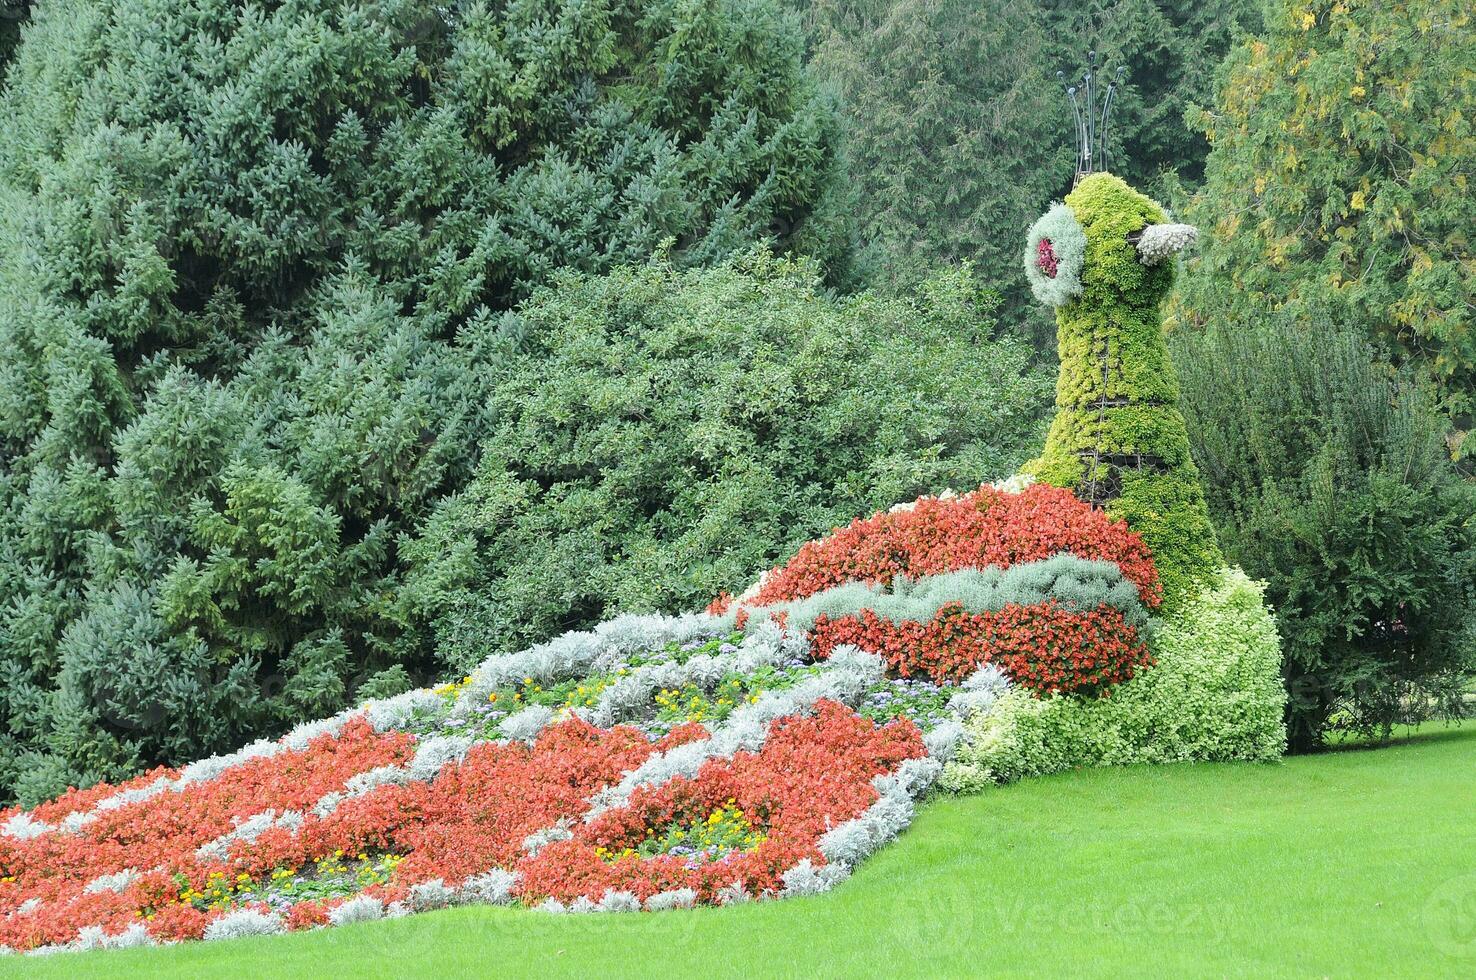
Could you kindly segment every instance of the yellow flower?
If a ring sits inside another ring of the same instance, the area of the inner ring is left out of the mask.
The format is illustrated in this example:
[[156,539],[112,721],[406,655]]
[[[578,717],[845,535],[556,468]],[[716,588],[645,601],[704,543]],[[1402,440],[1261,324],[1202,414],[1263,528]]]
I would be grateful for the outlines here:
[[1301,24],[1304,31],[1309,30],[1316,24],[1316,16],[1310,12],[1304,12],[1302,17]]
[[1350,95],[1354,98],[1361,98],[1367,93],[1364,87],[1360,85],[1354,85],[1350,90]]

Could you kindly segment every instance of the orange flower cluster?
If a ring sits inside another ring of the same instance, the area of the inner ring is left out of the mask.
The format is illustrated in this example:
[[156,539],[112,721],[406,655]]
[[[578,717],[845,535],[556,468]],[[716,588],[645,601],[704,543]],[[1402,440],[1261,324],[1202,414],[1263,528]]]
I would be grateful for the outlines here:
[[971,614],[955,603],[942,608],[931,621],[894,623],[863,609],[859,615],[835,618],[818,617],[810,635],[815,656],[826,657],[837,645],[850,644],[883,655],[892,671],[903,677],[926,676],[939,683],[958,683],[984,663],[994,663],[1014,681],[1039,693],[1099,694],[1154,662],[1145,643],[1119,610],[1105,604],[1087,612],[1064,609],[1052,601],[1028,606],[1010,605],[999,611]]
[[969,568],[1008,567],[1068,552],[1082,559],[1115,562],[1136,586],[1146,607],[1155,608],[1163,601],[1159,577],[1147,545],[1124,524],[1076,498],[1069,490],[1037,484],[1017,494],[986,486],[960,497],[924,497],[909,509],[881,513],[855,521],[826,538],[805,543],[790,562],[770,573],[752,604],[761,606],[808,596],[849,581],[889,584],[898,575],[918,577]]
[[[904,760],[925,755],[921,734],[910,720],[902,719],[880,726],[833,701],[820,701],[814,717],[792,717],[776,722],[762,750],[707,761],[694,779],[677,777],[658,787],[637,789],[627,804],[576,828],[574,838],[550,844],[517,867],[523,876],[520,891],[526,902],[550,896],[565,902],[581,897],[598,901],[608,889],[631,892],[643,901],[656,893],[687,888],[696,891],[699,903],[713,901],[718,890],[740,882],[751,896],[782,887],[781,874],[803,860],[825,864],[817,845],[824,832],[859,815],[879,797],[871,778],[892,771]],[[737,807],[752,826],[763,829],[766,838],[753,850],[733,853],[719,860],[694,862],[673,853],[647,857],[632,853],[609,862],[600,852],[622,854],[636,849],[651,829],[703,815],[723,806]]]
[[[146,917],[150,933],[160,940],[199,935],[209,917],[194,908],[173,902],[180,889],[172,874],[178,872],[202,887],[209,871],[226,869],[197,859],[196,849],[232,830],[239,820],[264,811],[305,810],[330,791],[340,790],[350,777],[374,768],[405,763],[412,756],[416,737],[401,732],[377,733],[362,719],[352,719],[336,735],[322,734],[304,748],[241,763],[210,779],[101,812],[75,832],[50,832],[23,841],[0,834],[0,911],[12,913],[0,918],[0,944],[17,949],[71,941],[81,926],[102,925],[112,933]],[[120,788],[99,786],[82,793],[72,792],[32,812],[56,818],[108,796]],[[135,868],[150,869],[119,890],[84,891],[91,879]],[[39,900],[35,910],[16,914],[24,902]],[[142,776],[122,786],[136,789],[146,784]]]

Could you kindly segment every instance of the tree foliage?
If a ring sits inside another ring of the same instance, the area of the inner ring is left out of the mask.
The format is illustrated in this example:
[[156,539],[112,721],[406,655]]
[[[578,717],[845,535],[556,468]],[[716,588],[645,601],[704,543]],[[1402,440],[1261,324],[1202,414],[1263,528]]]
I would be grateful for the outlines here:
[[858,200],[860,238],[867,246],[868,271],[882,282],[903,286],[920,280],[936,262],[975,261],[986,283],[1003,284],[1018,278],[1014,265],[1019,229],[1070,176],[1072,153],[1060,90],[1048,70],[1046,25],[1035,2],[1005,3],[965,0],[817,0],[802,5],[813,40],[812,64],[842,95],[849,122],[847,149]]
[[1096,50],[1100,64],[1110,69],[1120,65],[1127,69],[1112,111],[1110,169],[1132,184],[1157,192],[1160,179],[1168,173],[1187,186],[1198,186],[1210,146],[1203,132],[1185,118],[1195,107],[1213,102],[1217,68],[1237,38],[1260,29],[1262,0],[1089,0],[1077,3],[1045,4],[1052,28],[1050,56],[1069,77],[1082,64],[1087,50]]
[[1476,376],[1476,256],[1470,232],[1476,217],[1471,171],[1476,155],[1476,28],[1471,5],[1463,0],[1312,3],[1272,3],[1265,34],[1238,47],[1223,69],[1219,107],[1202,119],[1213,145],[1202,193],[1192,202],[1192,216],[1210,236],[1185,295],[1181,320],[1197,323],[1273,309],[1328,310],[1336,320],[1364,323],[1399,355],[1432,370],[1458,408],[1470,409]]
[[0,0],[0,80],[3,80],[4,71],[10,59],[11,54],[19,40],[22,25],[28,19],[31,5],[30,0]]
[[8,71],[0,146],[0,734],[0,796],[43,797],[63,785],[208,753],[341,703],[361,681],[382,692],[432,660],[401,620],[399,542],[475,471],[500,369],[496,317],[562,268],[593,272],[644,258],[666,240],[677,265],[711,263],[766,236],[842,275],[848,242],[837,192],[836,115],[804,74],[799,28],[769,0],[541,0],[435,5],[399,0],[316,0],[268,6],[173,0],[55,0],[38,8]]
[[516,645],[623,611],[698,608],[721,590],[740,592],[759,570],[853,517],[948,487],[963,489],[1012,472],[1037,436],[1050,379],[1028,368],[1030,349],[1013,336],[997,337],[988,314],[993,302],[965,272],[929,280],[913,301],[865,293],[840,301],[821,294],[814,267],[757,255],[712,270],[684,272],[663,261],[594,278],[564,281],[498,325],[511,366],[490,401],[499,422],[474,480],[438,507],[424,533],[402,547],[409,561],[408,600],[451,667],[465,667],[485,649]]
[[1162,170],[1178,171],[1192,184],[1201,171],[1206,143],[1182,119],[1189,104],[1209,101],[1212,70],[1236,32],[1255,25],[1256,0],[1094,0],[1088,3],[1054,3],[1033,0],[790,0],[804,14],[812,42],[812,65],[842,94],[849,125],[848,152],[856,188],[859,235],[873,280],[903,288],[925,276],[930,263],[972,261],[982,279],[1004,293],[1003,314],[1012,321],[1034,315],[1017,261],[1019,233],[1053,199],[1069,191],[1075,151],[1070,109],[1055,72],[1079,73],[1093,46],[1108,64],[1125,64],[1129,71],[1114,112],[1114,171],[1140,185],[1151,185]]
[[1460,478],[1443,446],[1444,420],[1415,376],[1376,360],[1359,327],[1282,316],[1261,323],[1229,322],[1205,332],[1179,331],[1173,337],[1189,431],[1225,554],[1255,578],[1265,580],[1284,640],[1289,735],[1293,749],[1315,748],[1330,730],[1343,729],[1387,735],[1392,723],[1435,715],[1460,716],[1462,687],[1476,657],[1476,487]]

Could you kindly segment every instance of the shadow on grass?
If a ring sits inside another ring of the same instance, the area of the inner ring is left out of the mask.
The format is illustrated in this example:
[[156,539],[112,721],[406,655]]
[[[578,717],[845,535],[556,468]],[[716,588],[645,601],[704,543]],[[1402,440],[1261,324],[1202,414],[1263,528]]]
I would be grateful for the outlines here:
[[1383,739],[1377,737],[1346,734],[1337,737],[1318,752],[1309,755],[1350,752],[1360,752],[1415,745],[1434,744],[1476,738],[1476,725],[1465,725],[1459,721],[1446,723],[1439,728],[1433,727],[1436,723],[1426,723],[1420,726],[1404,725],[1395,726],[1389,738]]

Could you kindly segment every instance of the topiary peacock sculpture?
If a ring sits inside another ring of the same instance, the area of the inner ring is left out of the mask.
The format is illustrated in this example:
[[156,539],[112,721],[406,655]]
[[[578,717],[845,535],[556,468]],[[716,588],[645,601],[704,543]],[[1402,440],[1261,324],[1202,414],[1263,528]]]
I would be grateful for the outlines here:
[[903,831],[931,786],[957,792],[1081,766],[1277,757],[1285,746],[1280,648],[1260,587],[1221,560],[1190,451],[1158,310],[1174,276],[1173,255],[1195,239],[1192,227],[1168,223],[1161,207],[1110,173],[1091,173],[1092,139],[1077,112],[1082,164],[1076,188],[1031,228],[1024,264],[1037,297],[1056,308],[1061,362],[1054,424],[1029,476],[900,504],[808,543],[737,598],[722,595],[701,614],[624,616],[517,651],[493,650],[464,678],[363,703],[228,754],[71,791],[29,809],[0,808],[0,953],[106,948],[308,930],[471,903],[518,904],[553,912],[637,912],[819,893],[845,880],[856,864]]
[[1068,83],[1064,72],[1058,72],[1076,117],[1077,171],[1074,189],[1031,226],[1024,256],[1025,272],[1037,299],[1057,310],[1059,366],[1055,415],[1042,455],[1025,466],[1024,473],[1040,482],[1069,489],[1088,502],[1127,522],[1152,549],[1163,583],[1165,613],[1183,607],[1223,567],[1178,403],[1178,382],[1163,336],[1159,307],[1174,282],[1176,254],[1197,240],[1193,226],[1171,223],[1162,207],[1104,169],[1108,158],[1110,112],[1124,68],[1104,80],[1094,50],[1079,83]]

